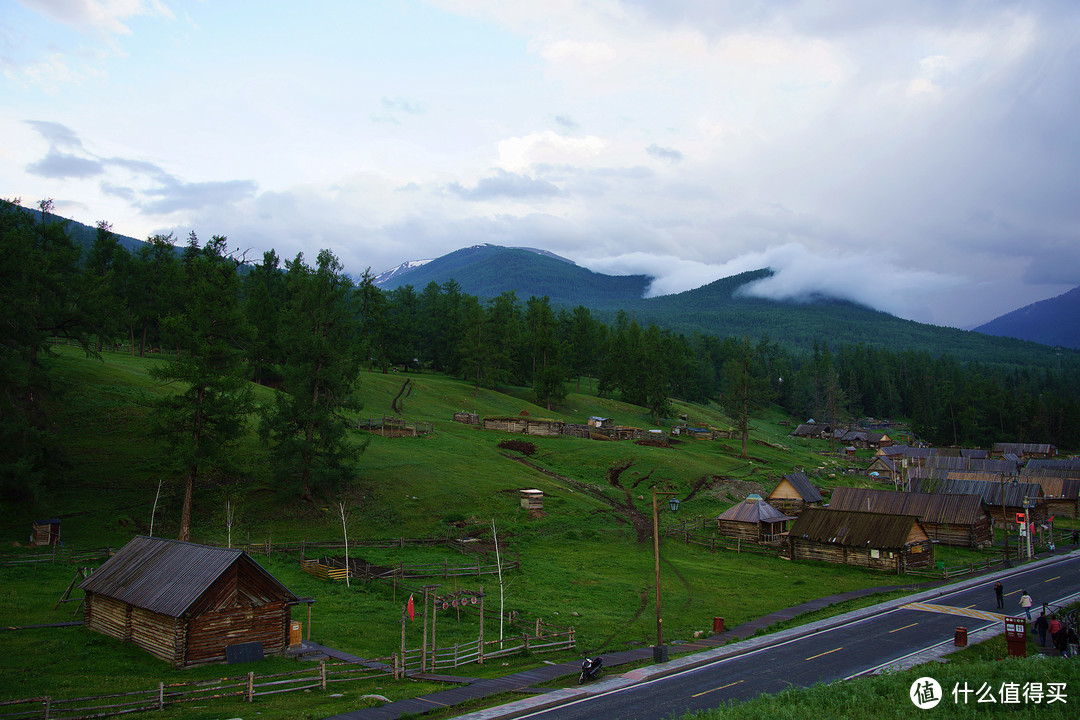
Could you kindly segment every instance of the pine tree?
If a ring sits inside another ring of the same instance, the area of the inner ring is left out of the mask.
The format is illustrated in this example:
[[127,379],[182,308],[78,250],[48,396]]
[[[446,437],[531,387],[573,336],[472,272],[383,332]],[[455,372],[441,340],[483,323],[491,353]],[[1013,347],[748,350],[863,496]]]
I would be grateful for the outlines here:
[[281,342],[286,360],[282,369],[283,381],[274,408],[263,416],[260,426],[261,435],[270,445],[275,469],[280,479],[297,484],[300,498],[312,502],[317,493],[341,491],[354,478],[354,461],[365,448],[348,438],[349,421],[344,412],[361,408],[355,392],[363,359],[359,343],[359,322],[353,303],[353,285],[335,256],[329,250],[321,250],[315,268],[305,265],[302,254],[287,263],[287,303],[280,322]]
[[201,249],[193,233],[184,255],[183,270],[187,282],[181,306],[162,321],[163,331],[178,353],[160,368],[151,369],[151,375],[160,381],[176,384],[176,391],[159,402],[155,420],[155,432],[170,446],[170,455],[184,478],[184,489],[178,539],[190,540],[194,491],[202,479],[231,465],[233,450],[245,429],[247,416],[252,409],[252,395],[246,376],[241,347],[246,342],[249,328],[244,319],[239,300],[238,261],[228,252],[226,238],[217,235]]

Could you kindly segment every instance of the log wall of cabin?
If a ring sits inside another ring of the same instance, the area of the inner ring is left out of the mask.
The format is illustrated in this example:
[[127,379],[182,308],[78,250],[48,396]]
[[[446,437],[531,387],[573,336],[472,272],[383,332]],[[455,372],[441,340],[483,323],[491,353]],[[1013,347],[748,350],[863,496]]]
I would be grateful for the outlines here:
[[264,655],[282,655],[287,648],[290,614],[288,605],[283,601],[276,601],[257,607],[248,607],[210,613],[193,618],[188,623],[185,665],[191,665],[225,660],[227,646],[240,643],[257,641],[262,643]]
[[728,520],[718,520],[718,534],[724,536],[732,538],[754,542],[760,542],[761,538],[760,526],[755,523],[740,522]]

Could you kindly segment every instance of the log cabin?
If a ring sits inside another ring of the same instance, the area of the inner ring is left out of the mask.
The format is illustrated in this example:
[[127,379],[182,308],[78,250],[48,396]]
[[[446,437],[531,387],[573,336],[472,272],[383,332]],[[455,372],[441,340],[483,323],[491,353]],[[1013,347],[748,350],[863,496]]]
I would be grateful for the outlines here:
[[840,487],[834,489],[830,499],[829,509],[866,511],[890,514],[917,516],[930,539],[936,542],[949,545],[971,547],[980,549],[993,543],[993,524],[989,509],[980,496],[972,494],[910,493],[876,489]]
[[821,493],[810,481],[804,472],[785,474],[767,498],[768,503],[783,514],[797,517],[804,507],[821,505],[822,501]]
[[782,534],[786,532],[788,522],[796,518],[785,515],[763,500],[760,495],[752,494],[746,499],[717,516],[718,534],[725,536],[757,543],[777,541]]
[[78,586],[84,591],[84,627],[135,645],[178,668],[226,660],[226,647],[249,642],[261,642],[263,655],[283,655],[288,648],[292,605],[302,601],[243,551],[151,537],[136,536]]
[[788,535],[788,547],[791,559],[830,562],[899,573],[912,569],[926,569],[934,564],[934,546],[916,517],[912,515],[890,515],[881,513],[835,510],[824,508],[807,507],[793,524]]

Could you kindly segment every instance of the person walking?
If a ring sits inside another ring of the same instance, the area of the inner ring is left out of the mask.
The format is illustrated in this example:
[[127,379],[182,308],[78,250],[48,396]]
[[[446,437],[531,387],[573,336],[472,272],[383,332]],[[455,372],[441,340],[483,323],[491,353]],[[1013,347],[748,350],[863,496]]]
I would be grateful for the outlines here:
[[1000,581],[995,583],[994,588],[996,597],[997,607],[999,609],[1004,609],[1004,600],[1003,587]]
[[1046,636],[1049,629],[1051,633],[1051,637],[1053,637],[1053,631],[1054,623],[1058,623],[1060,625],[1056,618],[1048,623],[1045,612],[1042,612],[1034,624],[1034,628],[1038,633],[1041,647],[1045,647],[1046,641]]
[[1067,634],[1065,628],[1056,617],[1049,622],[1049,629],[1053,644],[1060,654],[1067,655]]
[[1033,602],[1031,597],[1026,590],[1023,590],[1019,602],[1020,607],[1025,610],[1027,619],[1031,621],[1031,609]]

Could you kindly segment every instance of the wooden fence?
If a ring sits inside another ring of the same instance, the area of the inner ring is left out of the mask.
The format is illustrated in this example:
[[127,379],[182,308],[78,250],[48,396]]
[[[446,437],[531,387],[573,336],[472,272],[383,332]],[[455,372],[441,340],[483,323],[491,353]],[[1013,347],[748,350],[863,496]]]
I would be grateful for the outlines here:
[[[531,635],[527,633],[498,640],[483,641],[479,639],[465,643],[459,643],[449,647],[428,647],[426,653],[423,648],[407,649],[400,662],[400,668],[422,672],[428,672],[456,668],[462,665],[474,663],[482,664],[485,660],[512,655],[563,651],[575,649],[576,645],[575,631],[572,627],[563,631]],[[427,668],[421,667],[426,660]]]
[[392,657],[364,664],[348,663],[325,663],[288,673],[260,674],[250,672],[245,675],[205,681],[174,683],[159,683],[157,689],[62,699],[44,696],[0,702],[0,718],[26,720],[77,720],[159,710],[185,703],[206,701],[220,698],[241,697],[250,703],[259,697],[295,691],[326,690],[330,684],[393,675],[396,658]]
[[757,542],[724,536],[714,532],[710,533],[692,528],[689,522],[674,527],[665,529],[663,536],[681,541],[687,545],[694,545],[707,548],[714,552],[720,550],[741,553],[752,553],[764,556],[775,556],[786,555],[786,546],[781,542],[776,541],[777,536],[770,536],[771,542]]
[[50,563],[81,564],[107,560],[115,552],[114,548],[108,547],[92,550],[77,552],[74,545],[63,547],[53,545],[49,549],[0,559],[0,565],[5,566],[33,565],[40,563]]
[[378,418],[372,417],[365,419],[358,419],[356,428],[387,437],[400,437],[409,436],[416,437],[433,432],[433,423],[429,421],[407,421],[399,418],[387,416],[382,416]]

